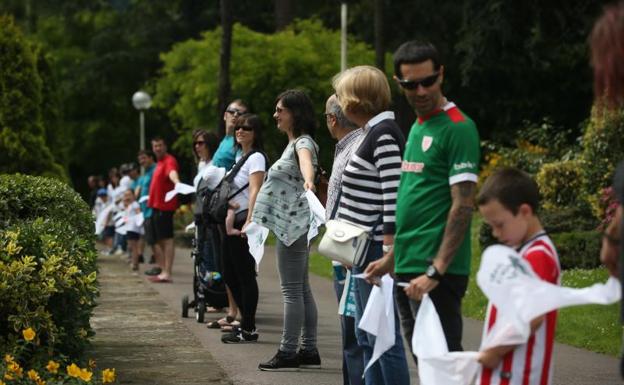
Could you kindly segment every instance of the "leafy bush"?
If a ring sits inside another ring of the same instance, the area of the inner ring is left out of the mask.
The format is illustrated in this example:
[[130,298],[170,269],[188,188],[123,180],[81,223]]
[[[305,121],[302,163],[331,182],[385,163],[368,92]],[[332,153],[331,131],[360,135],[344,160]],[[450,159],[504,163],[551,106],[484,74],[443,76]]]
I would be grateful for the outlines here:
[[595,230],[599,222],[592,216],[588,206],[582,207],[572,207],[561,208],[554,210],[541,210],[539,214],[540,220],[545,230],[550,234],[566,232],[583,231],[590,231]]
[[600,265],[599,256],[601,244],[601,234],[596,231],[587,231],[585,232],[571,232],[555,234],[550,235],[557,249],[562,269],[567,269],[576,268],[585,269],[594,268]]
[[579,198],[581,195],[581,162],[574,160],[569,161],[561,161],[544,164],[537,173],[535,179],[539,187],[541,198],[541,205],[546,210],[555,210],[578,205],[584,206],[585,201]]
[[46,143],[45,131],[42,119],[42,92],[43,84],[37,68],[37,59],[32,47],[15,24],[12,18],[8,16],[0,16],[0,48],[0,114],[0,172],[10,173],[19,172],[27,172],[31,174],[44,175],[60,178],[66,178],[65,172],[60,165],[56,163],[52,154]]
[[38,218],[55,218],[63,221],[76,230],[79,236],[85,239],[91,239],[93,235],[93,226],[92,215],[86,203],[70,187],[63,183],[53,179],[16,174],[17,175],[0,175],[0,229],[17,220],[32,220]]
[[605,217],[604,208],[600,203],[603,190],[611,185],[613,174],[618,161],[622,159],[624,152],[624,109],[611,111],[594,108],[582,139],[583,150],[581,154],[582,170],[582,184],[588,200],[591,205],[593,214],[597,219],[601,220]]
[[80,355],[93,333],[89,323],[98,291],[96,281],[96,260],[91,215],[87,206],[77,194],[60,182],[47,178],[18,175],[0,176],[0,279],[0,313],[7,316],[0,318],[0,351],[7,352],[13,351],[19,340],[19,330],[32,328],[38,331],[40,344],[47,354],[58,353],[73,356]]

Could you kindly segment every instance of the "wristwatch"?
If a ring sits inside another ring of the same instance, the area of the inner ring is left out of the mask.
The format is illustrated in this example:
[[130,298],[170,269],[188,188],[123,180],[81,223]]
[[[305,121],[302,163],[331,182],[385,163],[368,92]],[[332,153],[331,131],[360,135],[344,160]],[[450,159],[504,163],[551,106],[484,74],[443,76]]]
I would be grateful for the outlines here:
[[430,264],[426,270],[425,275],[429,278],[438,281],[440,281],[443,276],[437,269],[433,264]]

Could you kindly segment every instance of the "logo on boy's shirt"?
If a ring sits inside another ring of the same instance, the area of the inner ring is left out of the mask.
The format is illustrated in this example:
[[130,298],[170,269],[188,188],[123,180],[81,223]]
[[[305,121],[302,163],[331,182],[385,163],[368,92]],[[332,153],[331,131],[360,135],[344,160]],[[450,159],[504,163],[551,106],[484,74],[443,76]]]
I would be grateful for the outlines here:
[[468,161],[467,162],[463,162],[454,164],[453,166],[454,170],[459,171],[459,170],[468,169],[474,169],[476,168],[476,164]]
[[411,162],[403,160],[401,166],[401,170],[407,172],[421,173],[426,165],[422,162]]
[[424,136],[421,143],[421,147],[423,152],[426,152],[431,146],[433,141],[433,137],[429,136]]

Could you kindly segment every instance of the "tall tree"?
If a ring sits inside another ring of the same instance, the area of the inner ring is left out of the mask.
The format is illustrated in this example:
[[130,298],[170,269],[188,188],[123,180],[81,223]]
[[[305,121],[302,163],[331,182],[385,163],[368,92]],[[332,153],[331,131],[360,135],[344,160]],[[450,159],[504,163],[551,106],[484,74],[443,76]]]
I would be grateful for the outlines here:
[[386,53],[384,35],[384,0],[374,0],[374,27],[375,33],[374,43],[376,58],[376,67],[385,72],[385,55]]
[[288,26],[293,20],[294,15],[293,8],[292,0],[274,0],[275,22],[276,30],[282,30]]
[[218,85],[217,122],[220,133],[224,134],[224,126],[222,116],[223,112],[226,108],[229,100],[231,87],[230,82],[230,67],[231,55],[232,33],[232,5],[231,0],[220,0],[220,8],[222,33],[220,51],[220,61]]

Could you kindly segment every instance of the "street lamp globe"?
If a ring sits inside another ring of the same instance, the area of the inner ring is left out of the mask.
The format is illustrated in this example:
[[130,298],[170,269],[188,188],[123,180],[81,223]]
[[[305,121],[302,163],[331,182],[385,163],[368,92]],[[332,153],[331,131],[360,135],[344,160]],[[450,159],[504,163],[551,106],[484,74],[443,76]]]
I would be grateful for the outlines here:
[[145,150],[145,132],[144,115],[144,111],[150,108],[152,101],[150,95],[143,91],[138,91],[133,94],[132,98],[132,102],[135,108],[139,110],[140,126],[140,150]]
[[143,91],[138,91],[133,94],[132,98],[132,102],[134,106],[137,110],[145,110],[150,108],[151,106],[152,101],[150,95]]

